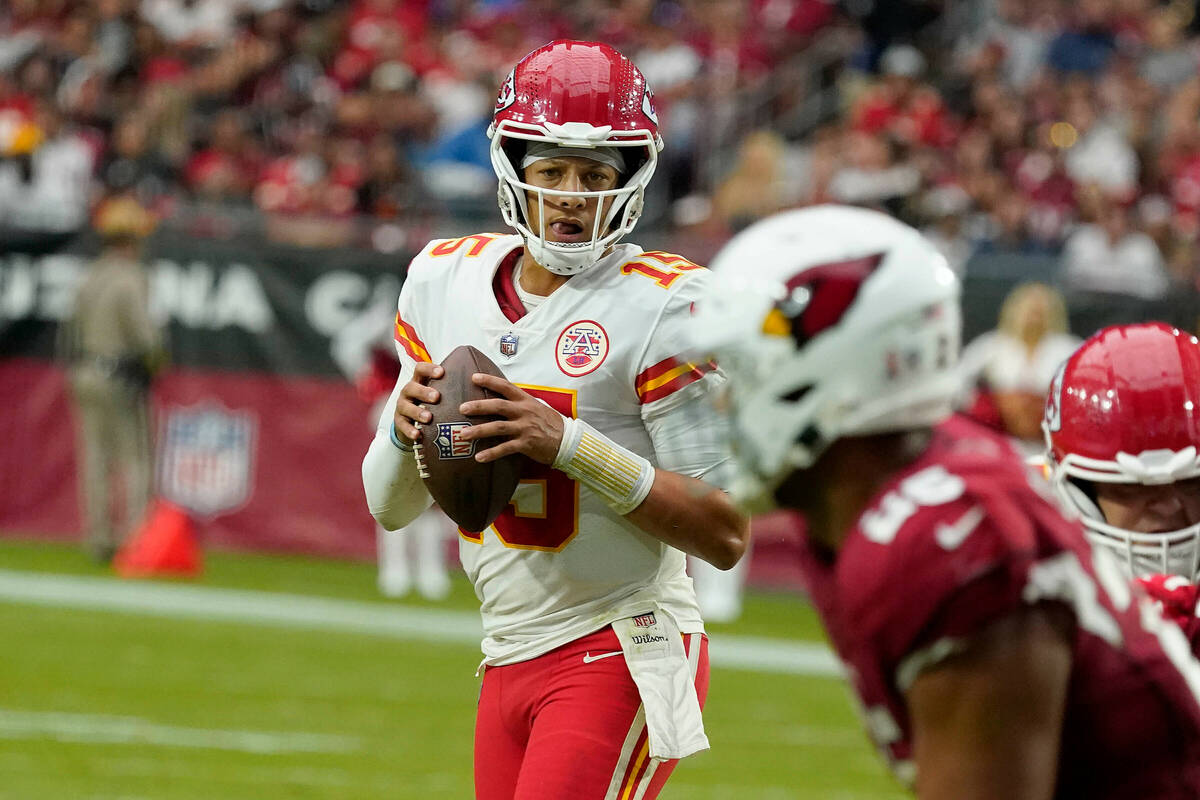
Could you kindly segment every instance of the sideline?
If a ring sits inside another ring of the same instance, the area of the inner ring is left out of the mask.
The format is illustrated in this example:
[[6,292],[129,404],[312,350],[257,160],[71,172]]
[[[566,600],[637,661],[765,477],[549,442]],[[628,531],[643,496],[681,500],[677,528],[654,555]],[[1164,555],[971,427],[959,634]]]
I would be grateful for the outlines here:
[[[477,645],[482,636],[478,613],[411,607],[279,593],[145,582],[129,582],[108,578],[0,570],[0,602],[211,621],[220,621],[306,630],[326,630],[441,643]],[[713,666],[747,671],[822,677],[841,677],[841,665],[826,646],[814,643],[722,634],[710,642],[710,659]]]
[[170,747],[212,749],[260,754],[356,752],[363,749],[363,742],[355,737],[309,733],[233,730],[192,728],[159,724],[135,717],[77,713],[22,711],[0,708],[0,740],[48,738],[61,742],[100,744],[137,744]]

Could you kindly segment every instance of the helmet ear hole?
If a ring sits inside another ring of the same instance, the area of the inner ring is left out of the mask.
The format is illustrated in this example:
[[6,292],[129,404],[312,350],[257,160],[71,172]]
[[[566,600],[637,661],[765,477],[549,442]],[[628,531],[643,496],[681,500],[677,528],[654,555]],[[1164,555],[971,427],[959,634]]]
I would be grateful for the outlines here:
[[787,402],[792,403],[798,402],[804,397],[811,392],[814,387],[811,384],[800,387],[784,395],[781,399]]
[[1098,499],[1098,494],[1094,482],[1075,477],[1069,477],[1068,480],[1076,489],[1094,505],[1099,509]]
[[515,174],[519,177],[523,177],[523,170],[520,166],[524,156],[528,143],[524,140],[507,137],[502,140],[501,148],[505,156],[513,168]]
[[819,444],[822,438],[815,424],[810,424],[803,430],[797,438],[798,442],[807,449],[812,450]]

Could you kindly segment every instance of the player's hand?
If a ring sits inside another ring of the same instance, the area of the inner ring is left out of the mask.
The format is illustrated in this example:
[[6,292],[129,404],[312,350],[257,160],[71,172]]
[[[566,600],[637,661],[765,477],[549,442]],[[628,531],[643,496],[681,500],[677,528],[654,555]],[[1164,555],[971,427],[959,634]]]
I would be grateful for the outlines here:
[[1151,599],[1157,602],[1164,618],[1179,625],[1191,639],[1200,630],[1200,620],[1197,616],[1198,604],[1200,600],[1200,587],[1179,576],[1165,575],[1152,575],[1145,577],[1137,578],[1136,581]]
[[430,421],[433,415],[427,410],[420,407],[421,403],[435,404],[440,400],[440,392],[426,385],[430,379],[443,377],[445,371],[440,365],[424,362],[416,363],[413,376],[402,388],[397,401],[394,418],[395,431],[403,443],[410,444],[421,438],[421,430],[416,424]]
[[562,439],[564,427],[562,416],[547,405],[503,378],[476,372],[472,377],[473,383],[497,393],[501,397],[465,402],[459,408],[464,415],[493,415],[505,418],[501,420],[473,425],[460,434],[465,439],[505,438],[501,444],[475,454],[476,461],[486,463],[514,453],[522,453],[540,463],[550,465],[554,462]]

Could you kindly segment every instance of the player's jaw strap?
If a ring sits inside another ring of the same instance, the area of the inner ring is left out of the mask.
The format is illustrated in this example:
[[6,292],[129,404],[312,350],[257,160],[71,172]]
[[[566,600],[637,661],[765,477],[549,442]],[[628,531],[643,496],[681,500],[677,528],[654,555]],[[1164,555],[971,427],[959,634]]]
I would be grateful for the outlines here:
[[553,466],[593,491],[620,515],[624,516],[638,507],[649,493],[654,479],[654,468],[647,459],[621,446],[579,419],[564,417],[563,437]]

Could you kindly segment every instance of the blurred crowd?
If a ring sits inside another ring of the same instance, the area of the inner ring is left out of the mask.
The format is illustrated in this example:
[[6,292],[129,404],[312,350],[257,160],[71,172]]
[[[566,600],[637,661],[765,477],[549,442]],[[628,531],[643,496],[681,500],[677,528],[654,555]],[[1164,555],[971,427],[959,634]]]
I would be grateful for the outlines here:
[[496,87],[521,55],[555,37],[593,38],[609,42],[633,58],[654,88],[667,147],[648,205],[649,224],[715,243],[761,216],[791,206],[830,201],[880,207],[924,229],[960,271],[973,256],[1055,257],[1063,286],[1152,298],[1200,280],[1196,254],[1200,222],[1200,27],[1193,4],[1152,0],[898,0],[886,3],[821,0],[11,0],[0,8],[0,221],[8,227],[66,232],[82,226],[101,194],[127,193],[166,216],[206,208],[247,212],[283,223],[320,218],[315,228],[279,227],[275,233],[313,244],[339,244],[339,220],[411,221],[432,216],[493,220],[495,184],[484,135]]

